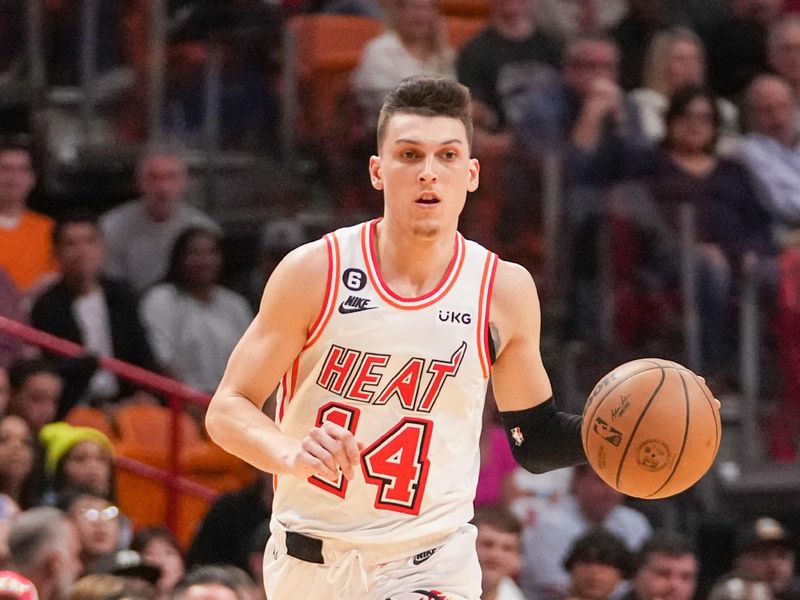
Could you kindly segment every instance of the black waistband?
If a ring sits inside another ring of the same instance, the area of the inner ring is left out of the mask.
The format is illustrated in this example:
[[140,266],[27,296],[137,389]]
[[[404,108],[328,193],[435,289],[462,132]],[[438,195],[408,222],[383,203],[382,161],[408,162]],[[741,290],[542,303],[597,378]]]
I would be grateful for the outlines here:
[[288,555],[303,561],[318,564],[324,564],[324,559],[322,553],[322,540],[320,539],[309,537],[299,533],[291,531],[286,531],[286,546]]

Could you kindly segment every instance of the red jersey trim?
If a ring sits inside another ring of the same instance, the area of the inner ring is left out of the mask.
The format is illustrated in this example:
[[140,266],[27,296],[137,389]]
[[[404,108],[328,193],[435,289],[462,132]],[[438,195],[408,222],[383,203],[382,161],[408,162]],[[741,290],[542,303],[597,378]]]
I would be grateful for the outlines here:
[[325,297],[323,302],[321,311],[316,321],[309,331],[308,340],[303,348],[305,350],[312,346],[319,338],[327,325],[334,311],[336,301],[338,294],[341,265],[339,245],[338,240],[333,232],[324,236],[328,252],[328,279],[326,283]]
[[442,279],[434,289],[422,296],[414,298],[404,298],[393,292],[382,278],[378,266],[375,243],[375,230],[378,220],[376,219],[362,225],[361,240],[363,258],[366,266],[369,279],[377,293],[384,302],[396,308],[407,310],[415,310],[430,306],[445,296],[456,282],[463,266],[465,258],[465,240],[458,232],[454,242],[454,255]]
[[496,254],[487,251],[487,256],[483,272],[481,283],[479,303],[479,313],[477,331],[478,340],[477,345],[479,358],[484,378],[488,378],[491,370],[491,354],[489,348],[489,325],[491,301],[494,279],[498,262],[498,258]]

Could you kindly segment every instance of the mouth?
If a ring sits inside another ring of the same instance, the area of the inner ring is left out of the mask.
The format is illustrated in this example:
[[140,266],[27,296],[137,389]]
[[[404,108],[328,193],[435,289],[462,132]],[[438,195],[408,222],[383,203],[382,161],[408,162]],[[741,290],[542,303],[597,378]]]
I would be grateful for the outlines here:
[[441,200],[438,195],[432,192],[427,192],[420,195],[415,201],[416,204],[424,206],[431,206],[439,204]]

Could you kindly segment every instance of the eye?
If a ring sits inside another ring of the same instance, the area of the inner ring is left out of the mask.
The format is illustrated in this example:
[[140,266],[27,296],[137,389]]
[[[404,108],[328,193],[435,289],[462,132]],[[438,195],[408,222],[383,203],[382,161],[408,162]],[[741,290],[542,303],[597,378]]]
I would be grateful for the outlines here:
[[410,149],[408,149],[403,151],[402,150],[401,157],[404,159],[410,160],[415,158],[417,155],[415,151]]
[[454,160],[458,155],[456,151],[452,150],[447,150],[442,153],[442,157],[446,160]]

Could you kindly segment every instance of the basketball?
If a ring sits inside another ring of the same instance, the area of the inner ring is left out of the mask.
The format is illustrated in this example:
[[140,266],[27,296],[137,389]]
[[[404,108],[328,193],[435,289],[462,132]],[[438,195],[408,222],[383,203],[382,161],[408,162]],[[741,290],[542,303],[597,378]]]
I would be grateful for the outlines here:
[[713,394],[697,375],[678,363],[655,358],[633,360],[618,367],[600,380],[589,396],[582,417],[582,441],[589,463],[606,483],[626,495],[647,499],[665,498],[686,490],[698,481],[710,468],[719,449],[721,437],[721,421]]

